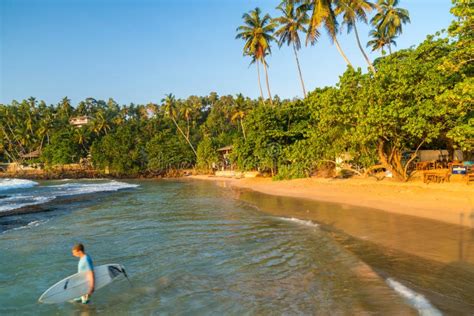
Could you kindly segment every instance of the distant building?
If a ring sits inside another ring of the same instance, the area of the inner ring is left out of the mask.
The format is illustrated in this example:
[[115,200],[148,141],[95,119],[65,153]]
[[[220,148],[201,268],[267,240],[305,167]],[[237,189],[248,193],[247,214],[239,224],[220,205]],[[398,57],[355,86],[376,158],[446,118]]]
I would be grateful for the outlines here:
[[70,119],[69,122],[70,124],[77,127],[81,127],[90,123],[91,121],[91,117],[87,116],[78,116]]

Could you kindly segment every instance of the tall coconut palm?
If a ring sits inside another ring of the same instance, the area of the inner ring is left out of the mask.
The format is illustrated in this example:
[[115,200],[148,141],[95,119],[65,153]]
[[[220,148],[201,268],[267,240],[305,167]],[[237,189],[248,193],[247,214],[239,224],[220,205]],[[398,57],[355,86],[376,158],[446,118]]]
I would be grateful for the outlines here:
[[252,64],[256,64],[258,78],[258,82],[259,86],[260,94],[262,100],[266,100],[265,99],[263,95],[263,91],[261,83],[260,72],[259,62],[255,56],[251,56],[252,59],[249,65],[249,68]]
[[301,43],[299,35],[299,32],[306,32],[305,24],[308,22],[308,16],[306,10],[298,10],[294,0],[285,0],[276,8],[282,12],[282,16],[274,19],[275,22],[279,24],[279,28],[275,32],[275,34],[279,39],[278,43],[280,47],[285,43],[289,46],[292,45],[295,56],[300,79],[305,99],[306,97],[306,91],[303,79],[297,52],[301,47]]
[[375,74],[376,71],[372,63],[363,48],[359,36],[357,26],[357,20],[361,21],[367,24],[368,22],[368,14],[375,8],[374,4],[369,1],[365,0],[336,0],[336,6],[335,11],[336,15],[342,15],[343,19],[343,24],[347,25],[347,32],[350,33],[353,29],[354,31],[357,42],[357,44],[364,58],[368,64],[371,71]]
[[163,106],[162,106],[166,114],[173,122],[178,130],[182,135],[188,143],[195,155],[197,156],[197,153],[195,149],[190,140],[183,131],[178,124],[175,117],[177,116],[177,108],[176,103],[177,103],[176,99],[174,95],[170,93],[170,94],[165,95],[165,98],[161,100],[163,102]]
[[328,32],[331,39],[336,46],[337,49],[347,64],[352,67],[352,65],[342,49],[337,39],[338,28],[338,24],[335,13],[333,8],[334,0],[309,0],[303,3],[302,9],[312,10],[309,21],[306,43],[315,44],[319,38],[321,26]]
[[386,53],[384,49],[386,45],[389,49],[389,53],[391,54],[391,45],[397,46],[396,45],[396,36],[389,37],[382,32],[378,30],[372,30],[369,34],[369,35],[372,39],[367,43],[367,47],[371,47],[372,51],[381,50],[382,55],[385,55]]
[[266,64],[265,57],[269,54],[271,54],[271,42],[276,39],[272,35],[276,26],[269,14],[265,14],[262,18],[260,8],[257,8],[243,15],[244,25],[238,27],[237,32],[236,39],[243,39],[245,43],[243,51],[244,56],[251,56],[256,62],[258,68],[258,63],[262,63],[265,71],[267,88],[271,105],[272,103],[272,99],[268,77],[267,62]]
[[[385,37],[394,39],[393,38],[403,32],[402,25],[410,22],[409,11],[405,9],[396,7],[399,5],[399,0],[379,0],[377,6],[379,11],[374,16],[371,21],[372,25]],[[391,44],[389,42],[388,46],[391,54]]]

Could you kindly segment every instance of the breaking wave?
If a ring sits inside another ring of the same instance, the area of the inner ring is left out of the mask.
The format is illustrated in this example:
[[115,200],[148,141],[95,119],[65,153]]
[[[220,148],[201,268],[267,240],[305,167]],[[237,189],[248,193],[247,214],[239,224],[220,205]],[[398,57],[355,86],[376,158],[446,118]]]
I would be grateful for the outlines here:
[[279,217],[279,219],[284,221],[291,222],[302,225],[313,227],[319,227],[319,225],[318,224],[313,222],[309,220],[303,220],[295,218],[293,218]]
[[35,186],[39,184],[38,183],[34,181],[22,179],[14,179],[7,178],[3,179],[0,179],[0,191],[13,190],[13,189],[30,188]]
[[421,316],[439,316],[443,315],[440,311],[433,306],[423,295],[416,292],[407,287],[391,278],[387,278],[386,282],[394,291],[404,299],[406,303],[416,309]]
[[[38,184],[37,182],[27,180],[11,179],[9,182],[3,181],[3,188],[8,187],[8,190],[16,190],[18,191],[6,192],[8,195],[2,196],[0,208],[0,212],[10,211],[26,207],[43,204],[51,201],[59,197],[63,197],[105,192],[112,192],[124,189],[129,189],[138,187],[140,185],[126,183],[113,180],[112,181],[93,183],[81,183],[75,182],[56,185],[40,186],[32,188]],[[18,193],[19,189],[25,189]]]

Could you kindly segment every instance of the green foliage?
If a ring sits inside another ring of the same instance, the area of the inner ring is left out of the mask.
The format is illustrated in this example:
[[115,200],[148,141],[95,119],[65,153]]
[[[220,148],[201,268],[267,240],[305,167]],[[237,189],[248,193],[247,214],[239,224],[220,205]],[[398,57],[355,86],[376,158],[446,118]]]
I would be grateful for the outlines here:
[[234,144],[234,152],[232,158],[239,168],[246,170],[258,169],[262,171],[268,171],[273,174],[277,172],[279,164],[284,160],[283,152],[284,148],[294,143],[307,137],[309,114],[305,105],[301,102],[286,102],[278,107],[270,107],[265,105],[261,105],[257,107],[247,115],[245,122],[247,127],[246,132],[246,140],[238,139]]
[[53,135],[50,143],[46,147],[42,153],[41,158],[42,161],[49,165],[64,164],[78,162],[79,158],[83,154],[80,147],[74,140],[74,136],[73,131],[65,131]]
[[196,166],[199,171],[204,172],[208,172],[212,171],[213,164],[217,164],[219,159],[216,149],[213,144],[212,139],[208,137],[204,137],[204,138],[199,144],[197,148],[197,162]]
[[[87,98],[74,107],[66,97],[55,105],[48,105],[33,98],[0,106],[0,161],[24,161],[25,154],[37,150],[42,151],[41,159],[50,165],[77,162],[90,154],[95,168],[121,175],[136,175],[144,173],[165,174],[170,170],[194,166],[207,172],[218,159],[216,148],[233,144],[232,161],[241,170],[259,170],[273,175],[275,179],[289,179],[309,176],[322,165],[335,164],[335,160],[343,156],[350,157],[349,168],[363,174],[379,163],[403,181],[410,177],[410,159],[405,152],[428,148],[462,149],[467,155],[474,150],[474,85],[473,74],[474,48],[473,7],[468,0],[453,0],[452,13],[457,17],[449,28],[447,38],[440,32],[413,48],[402,50],[374,61],[374,72],[365,74],[359,69],[348,68],[335,86],[314,90],[304,100],[292,101],[273,98],[273,107],[242,96],[219,96],[215,93],[203,97],[193,96],[186,99],[177,99],[169,93],[160,104],[134,105],[118,105],[112,98],[106,101]],[[299,44],[296,34],[307,29],[304,25],[308,19],[308,41],[316,40],[321,29],[325,27],[335,42],[338,31],[335,13],[343,15],[345,25],[356,30],[356,20],[366,21],[371,7],[369,1],[339,1],[335,11],[331,1],[310,2],[283,3],[281,8],[286,17],[279,19],[281,42]],[[237,37],[245,41],[244,53],[250,54],[266,68],[265,58],[268,54],[275,22],[256,9],[245,16]],[[378,50],[395,43],[393,37],[401,33],[402,24],[409,21],[408,12],[397,7],[397,1],[382,0],[374,21],[378,34],[370,46]],[[70,119],[85,114],[91,122],[81,127],[70,126]],[[287,16],[300,17],[298,26]]]
[[136,174],[144,170],[144,156],[144,145],[140,135],[134,126],[120,126],[113,134],[109,134],[98,140],[92,145],[91,152],[93,164],[98,168],[104,170],[108,169],[111,173],[121,175],[129,175]]
[[195,156],[193,152],[183,139],[174,134],[169,131],[164,131],[154,136],[148,143],[146,147],[146,151],[148,159],[147,169],[156,174],[163,174],[172,169],[179,169],[189,167],[193,165],[195,161]]

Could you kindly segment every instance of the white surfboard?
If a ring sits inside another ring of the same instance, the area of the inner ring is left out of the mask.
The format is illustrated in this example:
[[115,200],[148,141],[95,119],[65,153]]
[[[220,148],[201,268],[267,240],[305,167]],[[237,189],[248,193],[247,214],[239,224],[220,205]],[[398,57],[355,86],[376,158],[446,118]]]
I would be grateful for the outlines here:
[[[81,272],[70,276],[58,282],[43,293],[38,300],[40,303],[53,304],[69,301],[87,294],[89,287],[88,281],[86,277],[86,272]],[[109,284],[117,278],[121,276],[128,277],[123,266],[119,264],[106,264],[94,268],[95,282],[95,291]]]

